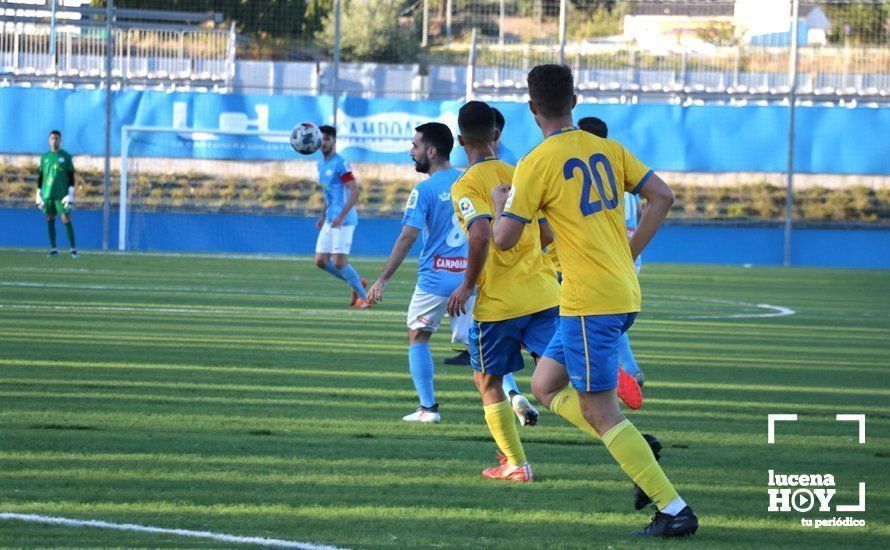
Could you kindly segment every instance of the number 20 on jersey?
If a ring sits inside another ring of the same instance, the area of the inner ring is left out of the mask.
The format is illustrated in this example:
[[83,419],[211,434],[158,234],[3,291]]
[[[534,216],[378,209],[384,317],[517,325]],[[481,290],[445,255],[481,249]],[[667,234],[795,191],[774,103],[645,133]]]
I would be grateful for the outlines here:
[[[601,211],[605,205],[605,210],[613,210],[619,203],[619,197],[612,168],[608,159],[604,154],[598,153],[591,156],[587,163],[577,158],[571,158],[564,164],[563,173],[565,178],[568,182],[574,178],[576,170],[580,170],[582,177],[582,190],[580,202],[580,208],[583,215],[588,216]],[[605,184],[599,167],[600,165],[607,177],[612,197],[608,198],[605,192]],[[591,201],[591,187],[595,183],[600,199]]]

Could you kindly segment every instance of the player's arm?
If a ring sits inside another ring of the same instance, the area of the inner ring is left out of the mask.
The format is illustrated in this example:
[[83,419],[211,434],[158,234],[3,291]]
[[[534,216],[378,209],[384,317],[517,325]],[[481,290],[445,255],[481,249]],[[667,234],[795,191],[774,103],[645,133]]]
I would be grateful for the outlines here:
[[539,229],[541,244],[542,248],[546,248],[555,241],[555,236],[549,223],[545,218],[539,218]]
[[320,215],[316,222],[316,226],[319,230],[323,227],[326,220],[327,205],[327,201],[323,194],[322,201],[322,207]]
[[452,293],[447,304],[447,310],[450,316],[455,317],[466,313],[466,303],[473,294],[476,284],[481,274],[487,259],[491,234],[488,216],[480,216],[470,221],[467,229],[468,239],[468,262],[463,283]]
[[36,189],[35,202],[37,206],[42,208],[44,205],[44,201],[42,197],[41,191],[43,182],[43,158],[42,156],[38,165],[37,184]]
[[505,206],[511,192],[511,187],[505,184],[501,184],[492,190],[491,196],[494,204],[494,213],[493,238],[495,246],[500,250],[508,250],[516,245],[526,225],[527,221],[518,219],[515,217],[503,215]]
[[350,211],[357,203],[359,195],[359,189],[356,181],[351,171],[345,173],[341,176],[341,180],[349,191],[349,195],[343,208],[338,216],[331,223],[332,227],[341,227],[344,220]]
[[415,242],[419,233],[419,229],[408,225],[403,225],[402,231],[393,246],[386,263],[379,277],[367,292],[367,297],[372,305],[382,300],[383,294],[389,281],[403,262],[407,256]]
[[647,204],[641,215],[637,228],[629,242],[632,258],[636,260],[654,236],[673,205],[675,198],[671,189],[660,177],[652,172],[637,192],[647,200]]
[[69,207],[70,205],[74,203],[74,191],[75,187],[74,170],[73,164],[71,161],[70,156],[69,158],[67,174],[68,186],[68,191],[67,195],[63,199],[63,203],[65,207]]

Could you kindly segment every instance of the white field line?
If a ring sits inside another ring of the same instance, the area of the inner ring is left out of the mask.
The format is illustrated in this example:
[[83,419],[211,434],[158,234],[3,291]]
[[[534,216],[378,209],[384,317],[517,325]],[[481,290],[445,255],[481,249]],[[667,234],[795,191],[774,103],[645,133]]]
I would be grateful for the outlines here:
[[209,539],[224,542],[256,545],[281,548],[291,548],[307,550],[337,550],[336,547],[284,540],[259,537],[243,537],[209,532],[180,529],[171,529],[133,524],[121,524],[95,520],[79,520],[57,517],[28,514],[6,513],[0,513],[0,520],[15,520],[27,522],[74,527],[87,527],[125,531],[141,532]]
[[685,315],[672,316],[679,319],[731,319],[754,318],[763,318],[787,316],[796,314],[796,310],[782,306],[778,306],[767,304],[757,304],[728,300],[709,298],[686,296],[672,296],[674,298],[696,302],[712,303],[722,305],[743,306],[741,307],[755,308],[768,311],[757,313],[719,314]]
[[[318,296],[315,292],[235,289],[215,289],[206,287],[114,285],[44,283],[0,281],[0,287],[38,288],[44,289],[100,290],[158,292],[187,292],[205,294],[238,295],[300,296]],[[282,309],[278,308],[258,309],[247,309],[229,308],[207,309],[135,307],[70,306],[42,306],[6,305],[0,304],[0,308],[17,309],[47,309],[63,311],[115,311],[128,312],[147,311],[165,313],[211,313],[222,314],[245,313],[262,313],[320,315],[334,313],[333,310]],[[671,315],[670,318],[694,320],[703,319],[737,319],[782,317],[796,314],[795,310],[787,307],[768,304],[757,304],[712,298],[676,295],[675,296],[651,295],[656,298],[672,298],[677,300],[757,309],[761,312],[727,313],[684,315]],[[373,315],[401,316],[401,313],[375,311]],[[336,316],[345,313],[350,317],[363,314],[363,312],[344,312],[335,312]]]
[[[155,257],[208,259],[236,259],[266,261],[283,261],[287,262],[300,261],[311,261],[315,257],[310,254],[241,253],[187,252],[141,251],[128,251],[85,249],[77,249],[81,256],[85,254],[91,256],[132,256]],[[0,252],[28,252],[40,254],[45,254],[44,249],[37,247],[0,247]],[[359,255],[350,255],[350,259],[356,261],[381,261],[385,256]]]
[[129,291],[152,292],[190,292],[204,294],[215,294],[289,296],[318,296],[318,292],[235,289],[222,289],[206,287],[168,286],[107,285],[87,284],[40,283],[0,281],[0,287],[38,288],[43,289],[66,289],[89,290]]
[[313,316],[343,318],[366,318],[370,315],[377,317],[405,318],[405,312],[387,311],[377,311],[371,312],[355,310],[339,310],[264,308],[196,308],[163,307],[141,306],[69,306],[26,304],[0,304],[0,309],[42,311],[92,312],[157,313],[230,315],[273,315],[298,317],[303,316]]

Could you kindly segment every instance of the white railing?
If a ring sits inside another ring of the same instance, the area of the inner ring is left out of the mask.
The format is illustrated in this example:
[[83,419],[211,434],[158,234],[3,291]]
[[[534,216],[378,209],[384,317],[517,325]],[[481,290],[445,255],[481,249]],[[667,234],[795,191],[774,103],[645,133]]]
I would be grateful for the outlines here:
[[[113,76],[127,80],[157,80],[204,81],[230,83],[234,70],[235,35],[229,30],[194,29],[176,30],[141,28],[119,28],[114,30]],[[104,77],[104,60],[107,44],[102,28],[55,25],[55,53],[52,45],[50,24],[0,22],[0,68],[7,78],[19,76],[74,77]]]

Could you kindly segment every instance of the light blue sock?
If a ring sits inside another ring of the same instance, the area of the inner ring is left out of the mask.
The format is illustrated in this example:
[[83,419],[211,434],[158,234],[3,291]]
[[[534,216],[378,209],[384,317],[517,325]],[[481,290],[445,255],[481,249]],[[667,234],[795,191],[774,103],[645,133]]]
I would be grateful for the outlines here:
[[361,278],[357,271],[349,264],[348,264],[340,271],[344,279],[361,298],[366,298],[366,292],[361,283]]
[[418,394],[421,406],[426,407],[431,407],[435,404],[433,378],[434,370],[434,364],[433,357],[431,353],[429,343],[417,343],[409,346],[408,352],[409,362],[409,368],[416,390]]
[[512,373],[509,373],[503,376],[503,380],[502,387],[505,394],[510,398],[510,391],[521,393],[517,385],[514,377]]
[[628,335],[629,334],[623,333],[619,340],[618,353],[619,363],[621,366],[629,375],[634,376],[642,372],[636,360],[632,351]]
[[333,260],[329,260],[328,264],[323,269],[325,271],[342,280],[346,280],[343,274],[335,266]]

